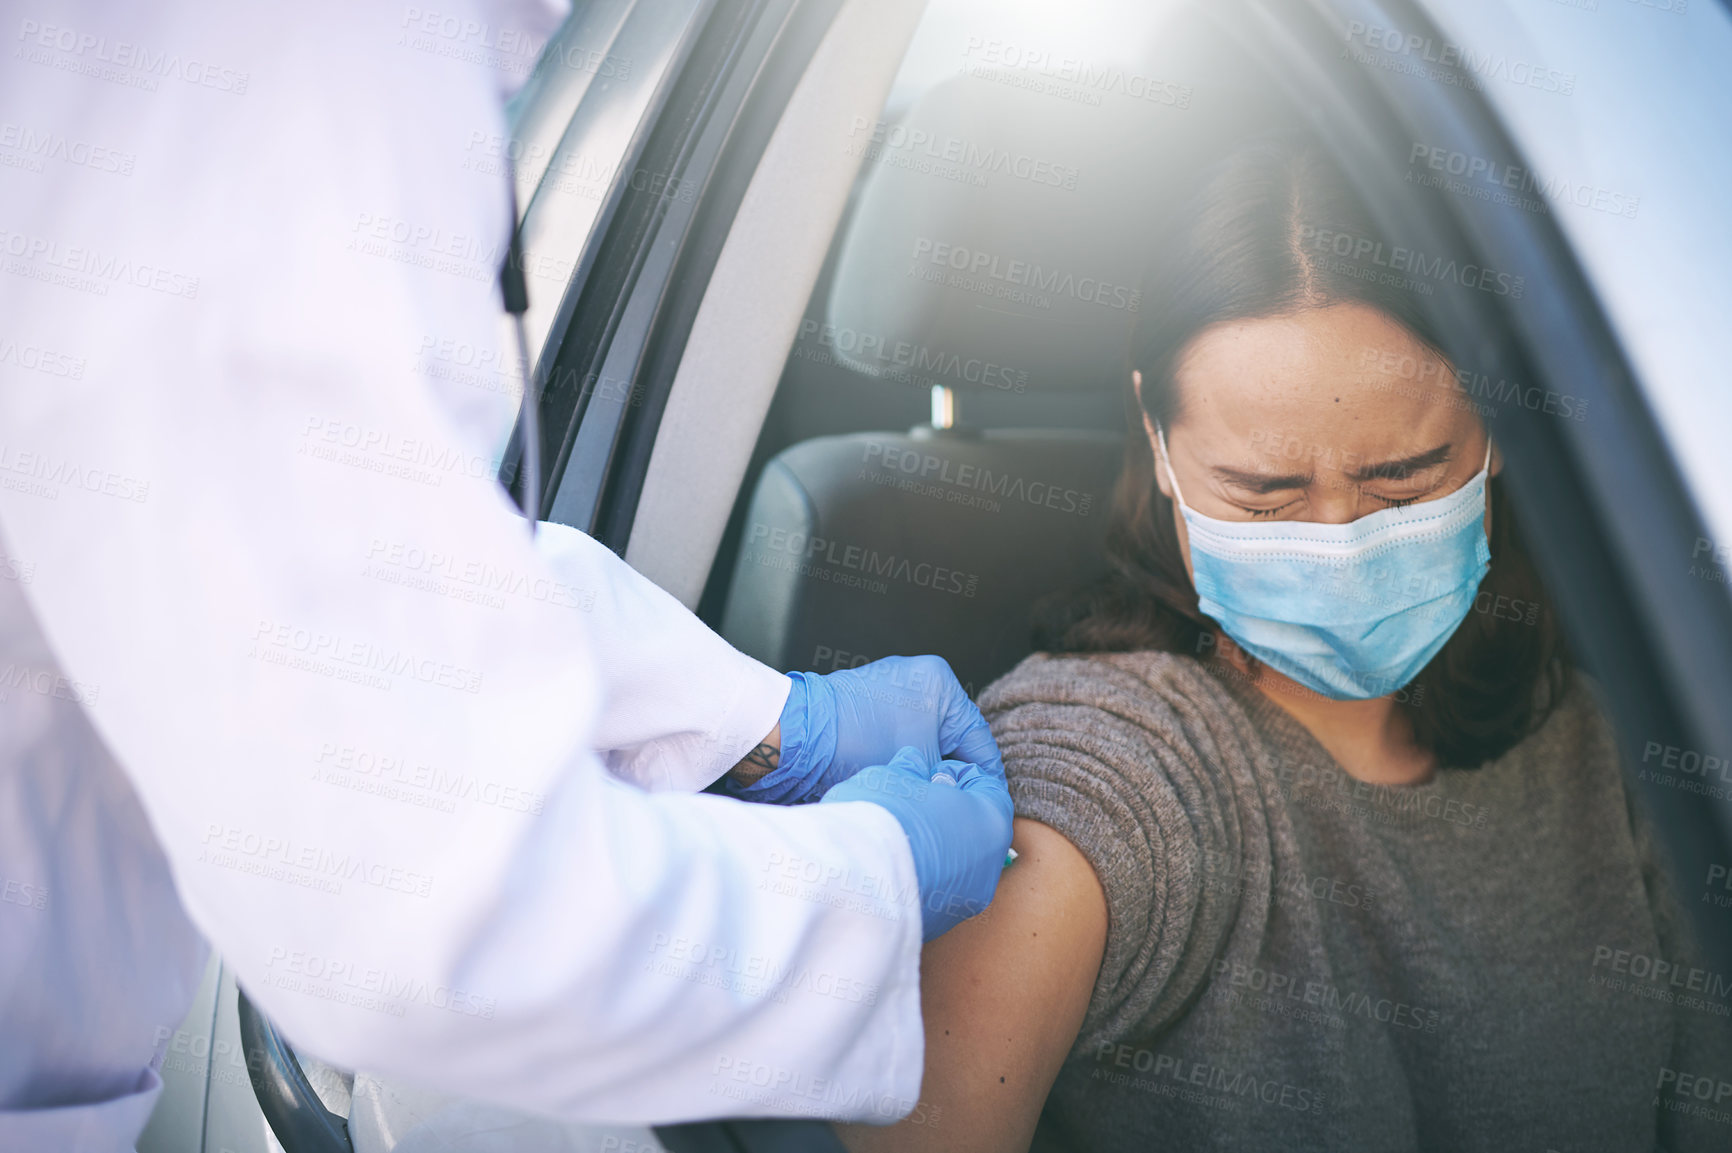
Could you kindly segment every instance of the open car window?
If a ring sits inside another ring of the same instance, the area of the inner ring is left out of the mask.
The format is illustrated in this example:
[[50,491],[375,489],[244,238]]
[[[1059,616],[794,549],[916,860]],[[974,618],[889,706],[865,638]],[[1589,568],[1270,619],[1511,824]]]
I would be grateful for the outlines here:
[[[1725,251],[1725,228],[1692,168],[1619,165],[1619,150],[1594,136],[1639,73],[1657,91],[1669,81],[1647,65],[1673,47],[1693,63],[1680,100],[1717,92],[1680,11],[1574,6],[1517,14],[1493,3],[1444,12],[1416,3],[1091,5],[1048,19],[1031,6],[932,2],[883,113],[847,138],[865,159],[856,191],[793,349],[701,608],[732,642],[778,667],[830,671],[900,652],[939,651],[977,693],[1053,640],[1037,629],[1049,602],[1102,581],[1108,562],[1124,441],[1141,435],[1127,385],[1133,335],[1149,315],[1143,280],[1157,234],[1224,152],[1277,128],[1307,135],[1345,178],[1371,217],[1362,233],[1315,228],[1299,237],[1311,260],[1401,294],[1448,371],[1392,347],[1376,360],[1392,388],[1472,415],[1497,445],[1505,498],[1545,596],[1474,595],[1466,619],[1510,643],[1553,629],[1609,737],[1600,768],[1632,855],[1619,895],[1596,897],[1611,919],[1629,914],[1650,929],[1589,934],[1553,956],[1526,951],[1506,962],[1550,973],[1549,1007],[1603,1047],[1644,1004],[1668,1005],[1684,1047],[1618,1072],[1619,1092],[1653,1102],[1667,1141],[1712,1147],[1726,1116],[1700,1106],[1732,1081],[1720,1058],[1732,1015],[1732,921],[1723,916],[1729,854],[1727,699],[1732,699],[1732,632],[1720,539],[1723,487],[1698,442],[1720,426],[1721,397],[1699,401],[1719,339],[1661,319],[1672,308],[1705,327],[1711,267],[1671,242],[1666,260],[1645,264],[1646,236],[1701,235],[1705,251]],[[1181,1064],[1173,1053],[1122,1037],[1108,1051],[1119,1088],[1079,1086],[1048,1104],[1068,1117],[1138,1111]],[[1262,422],[1259,445],[1277,457],[1316,462],[1351,452],[1347,437]],[[1512,1048],[1502,1033],[1432,1005],[1434,1049]],[[1338,801],[1373,825],[1409,799],[1342,778]],[[1334,1021],[1310,1014],[1297,1029],[1325,1048],[1342,1040]],[[1247,1012],[1251,1032],[1284,1015],[1265,986]],[[1346,1034],[1395,1056],[1393,1025],[1364,1035],[1338,1014]],[[1489,1006],[1466,971],[1446,991],[1459,1006]],[[1692,14],[1715,45],[1728,33],[1725,11]],[[1559,892],[1533,914],[1561,921],[1577,899]],[[1386,947],[1399,967],[1425,953],[1418,937]],[[1661,134],[1714,132],[1700,113]],[[1466,810],[1439,797],[1439,827]],[[1229,1069],[1192,1053],[1184,1069]],[[1492,704],[1457,720],[1490,723]]]

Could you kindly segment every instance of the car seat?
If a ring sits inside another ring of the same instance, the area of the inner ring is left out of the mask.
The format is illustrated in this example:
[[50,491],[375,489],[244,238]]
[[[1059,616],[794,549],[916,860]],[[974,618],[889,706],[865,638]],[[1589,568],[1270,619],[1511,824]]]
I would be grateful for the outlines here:
[[[797,442],[767,462],[746,509],[733,576],[721,614],[721,632],[737,647],[778,668],[828,671],[892,654],[939,653],[975,694],[1031,651],[1031,614],[1041,598],[1083,588],[1105,573],[1104,540],[1124,445],[1123,427],[979,429],[965,418],[983,396],[999,411],[1027,399],[1092,395],[1088,409],[1101,412],[1100,392],[1124,392],[1150,232],[1164,203],[1196,169],[1183,108],[1149,97],[1151,79],[1103,93],[1032,87],[1025,77],[975,69],[931,87],[894,123],[857,126],[851,143],[866,154],[855,202],[833,253],[833,275],[820,288],[823,324],[808,324],[826,363],[847,366],[857,387],[932,389],[936,422],[913,430],[852,433]],[[781,387],[799,388],[799,346]],[[1180,102],[1183,84],[1158,89]]]

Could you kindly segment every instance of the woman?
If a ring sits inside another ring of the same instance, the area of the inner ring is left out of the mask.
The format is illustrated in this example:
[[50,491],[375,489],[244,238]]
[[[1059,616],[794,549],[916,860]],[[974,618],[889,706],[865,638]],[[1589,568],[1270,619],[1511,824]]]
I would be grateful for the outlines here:
[[1017,801],[1016,861],[988,913],[929,946],[922,972],[928,1048],[920,1125],[844,1130],[853,1149],[1534,1149],[1728,1148],[1732,1127],[1688,1113],[1676,1077],[1732,1079],[1723,1003],[1677,996],[1633,974],[1632,956],[1682,962],[1690,950],[1647,829],[1624,794],[1613,737],[1582,682],[1570,674],[1501,489],[1499,454],[1414,307],[1418,290],[1350,260],[1376,232],[1339,180],[1304,146],[1262,143],[1240,151],[1214,173],[1155,261],[1133,354],[1134,427],[1109,539],[1113,576],[1051,629],[1043,648],[982,695]]

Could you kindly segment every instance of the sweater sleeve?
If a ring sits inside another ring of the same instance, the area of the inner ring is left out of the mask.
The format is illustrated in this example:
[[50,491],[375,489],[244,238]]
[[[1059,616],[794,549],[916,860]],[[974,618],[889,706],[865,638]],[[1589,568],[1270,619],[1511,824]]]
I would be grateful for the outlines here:
[[1200,990],[1235,923],[1249,913],[1259,926],[1267,916],[1270,836],[1254,772],[1253,728],[1222,688],[1193,662],[1162,653],[1132,653],[1079,656],[1034,655],[985,691],[980,702],[1002,751],[1017,815],[1050,825],[1075,845],[1095,869],[1107,897],[1109,924],[1103,961],[1073,1056],[1083,1055],[1101,1043],[1157,1033],[1178,1017]]

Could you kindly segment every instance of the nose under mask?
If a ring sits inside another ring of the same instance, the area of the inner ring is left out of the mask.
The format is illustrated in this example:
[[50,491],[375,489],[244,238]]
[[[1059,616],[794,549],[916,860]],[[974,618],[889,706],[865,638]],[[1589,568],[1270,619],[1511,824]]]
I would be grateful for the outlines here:
[[1472,607],[1478,587],[1489,568],[1490,552],[1484,525],[1490,449],[1477,475],[1456,491],[1436,500],[1378,511],[1348,523],[1225,521],[1203,515],[1186,505],[1171,466],[1162,428],[1157,430],[1164,465],[1187,530],[1199,609],[1219,623],[1226,634],[1260,661],[1331,699],[1368,699],[1389,694],[1408,684],[1444,645]]

